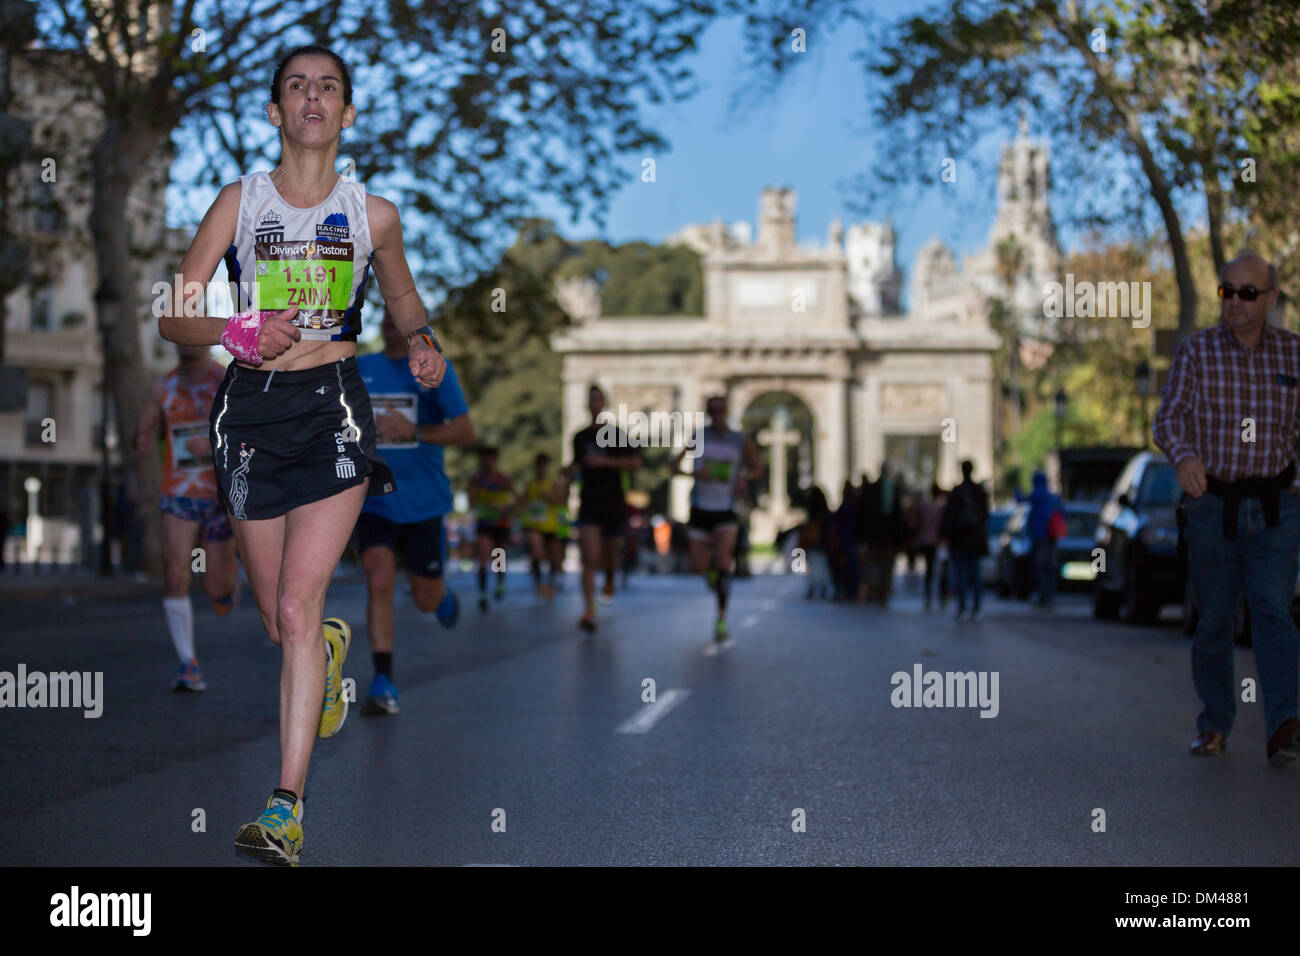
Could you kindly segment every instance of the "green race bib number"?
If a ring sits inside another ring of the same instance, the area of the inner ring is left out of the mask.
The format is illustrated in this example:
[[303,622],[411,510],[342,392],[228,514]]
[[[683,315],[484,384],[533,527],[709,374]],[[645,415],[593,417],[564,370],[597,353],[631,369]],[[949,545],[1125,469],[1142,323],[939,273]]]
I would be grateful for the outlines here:
[[732,473],[732,463],[728,461],[718,460],[710,460],[706,462],[705,471],[705,478],[710,481],[725,482],[730,480]]
[[305,338],[329,338],[310,335],[311,331],[330,333],[341,325],[351,297],[353,274],[353,244],[349,241],[310,240],[289,242],[259,242],[255,244],[256,280],[260,307],[265,310],[283,310],[296,305],[299,310],[292,322],[303,331]]

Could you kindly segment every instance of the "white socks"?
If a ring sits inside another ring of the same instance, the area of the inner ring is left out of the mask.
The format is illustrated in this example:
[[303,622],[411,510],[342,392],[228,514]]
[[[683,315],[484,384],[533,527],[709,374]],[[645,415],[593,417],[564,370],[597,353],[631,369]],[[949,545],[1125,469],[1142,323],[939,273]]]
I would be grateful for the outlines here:
[[183,664],[195,658],[192,605],[189,595],[182,597],[164,597],[163,606],[170,634],[175,650]]

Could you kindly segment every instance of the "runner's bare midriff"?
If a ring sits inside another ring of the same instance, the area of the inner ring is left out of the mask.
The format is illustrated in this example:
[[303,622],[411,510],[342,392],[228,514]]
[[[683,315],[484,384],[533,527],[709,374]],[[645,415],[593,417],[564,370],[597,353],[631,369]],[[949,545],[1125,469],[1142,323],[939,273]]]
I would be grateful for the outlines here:
[[[303,340],[296,343],[285,353],[273,359],[264,357],[262,364],[256,368],[262,371],[295,371],[316,367],[356,355],[356,343],[345,341],[332,342]],[[239,362],[241,366],[252,368],[245,363]]]

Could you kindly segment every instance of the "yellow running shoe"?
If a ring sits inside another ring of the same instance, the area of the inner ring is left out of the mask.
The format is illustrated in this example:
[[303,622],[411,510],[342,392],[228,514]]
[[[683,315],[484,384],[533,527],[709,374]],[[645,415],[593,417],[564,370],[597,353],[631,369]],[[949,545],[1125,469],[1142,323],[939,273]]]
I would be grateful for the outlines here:
[[240,828],[235,840],[236,852],[264,863],[294,866],[298,865],[303,844],[303,832],[301,824],[303,809],[302,800],[291,801],[287,791],[276,790],[268,801],[267,807],[259,819]]
[[318,730],[318,738],[330,738],[339,731],[347,716],[348,702],[342,694],[342,669],[350,644],[350,627],[339,618],[325,619],[322,626],[325,639],[327,656],[327,667],[324,698]]

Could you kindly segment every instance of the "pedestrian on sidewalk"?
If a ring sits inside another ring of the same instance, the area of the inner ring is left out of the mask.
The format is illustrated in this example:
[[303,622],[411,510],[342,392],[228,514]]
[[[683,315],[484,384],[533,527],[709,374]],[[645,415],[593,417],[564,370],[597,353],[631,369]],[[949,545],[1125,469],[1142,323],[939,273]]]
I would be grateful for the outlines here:
[[902,487],[894,477],[891,466],[887,462],[882,464],[879,478],[867,487],[859,523],[859,538],[865,543],[867,550],[866,568],[868,584],[868,601],[873,600],[887,608],[891,592],[893,567],[902,542],[903,525],[902,514]]
[[1057,542],[1063,533],[1061,525],[1064,521],[1064,509],[1060,498],[1049,490],[1046,475],[1040,469],[1033,474],[1033,491],[1027,496],[1016,488],[1016,501],[1029,503],[1028,525],[1031,542],[1031,564],[1036,588],[1035,605],[1048,610],[1053,608],[1057,582],[1060,570]]
[[846,479],[843,485],[841,502],[835,513],[835,527],[840,555],[839,562],[839,574],[836,580],[836,599],[856,600],[860,575],[858,550],[857,525],[859,502],[858,490],[851,481]]
[[976,620],[980,614],[982,590],[979,569],[979,558],[988,552],[986,529],[989,509],[987,492],[972,479],[973,462],[965,459],[961,464],[963,480],[948,496],[941,524],[941,536],[948,542],[954,580],[953,587],[957,595],[957,612],[955,619],[959,621],[966,615],[968,593],[971,598],[970,620]]
[[810,490],[807,509],[808,517],[798,530],[798,547],[803,550],[807,567],[808,581],[805,599],[828,598],[830,591],[829,567],[824,545],[832,516],[824,493],[817,485]]
[[1265,714],[1266,757],[1273,766],[1291,765],[1300,754],[1300,722],[1297,718],[1300,646],[1290,610],[1300,548],[1300,485],[1295,458],[1300,431],[1300,336],[1268,323],[1268,313],[1278,299],[1278,270],[1256,253],[1245,249],[1222,268],[1218,293],[1222,302],[1220,323],[1184,339],[1175,352],[1153,431],[1155,440],[1174,465],[1183,494],[1179,509],[1187,549],[1190,582],[1200,616],[1191,647],[1193,684],[1202,703],[1192,755],[1222,755],[1237,713],[1232,624],[1243,586],[1251,616],[1253,645]]
[[919,524],[916,540],[916,547],[924,562],[923,596],[925,610],[930,610],[932,601],[932,587],[934,579],[943,517],[947,496],[941,487],[936,483],[932,483],[929,497],[918,504]]

